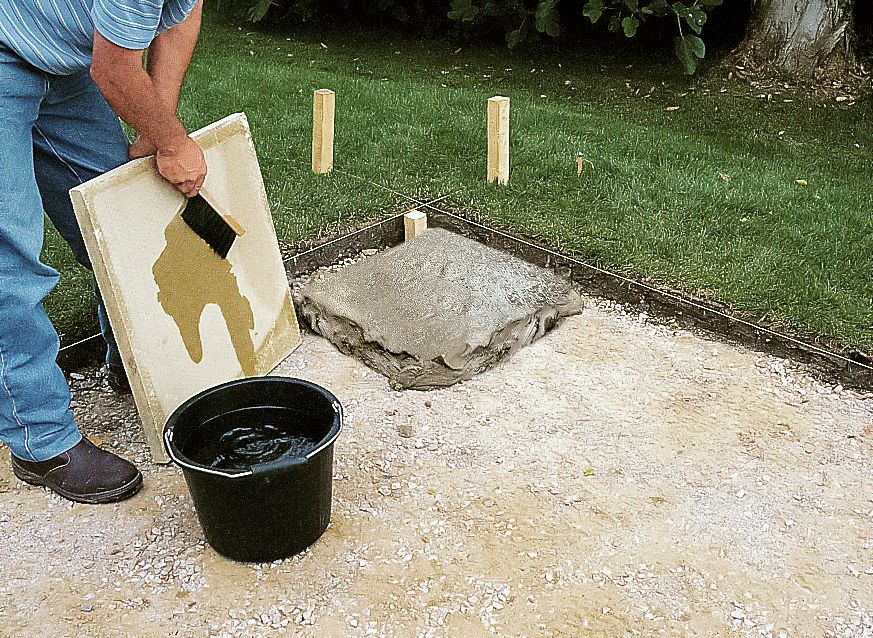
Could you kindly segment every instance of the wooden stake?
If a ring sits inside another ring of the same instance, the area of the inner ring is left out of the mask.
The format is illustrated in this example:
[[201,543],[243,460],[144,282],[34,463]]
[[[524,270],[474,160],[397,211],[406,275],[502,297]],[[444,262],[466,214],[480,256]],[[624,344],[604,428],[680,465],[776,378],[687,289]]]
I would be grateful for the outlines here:
[[318,174],[326,174],[332,172],[334,159],[335,106],[335,92],[327,89],[321,89],[314,92],[313,122],[312,155],[312,171]]
[[499,96],[488,99],[488,163],[487,170],[489,183],[508,184],[510,176],[510,98]]
[[405,234],[406,242],[422,234],[427,228],[427,215],[421,211],[413,210],[408,213],[404,216]]

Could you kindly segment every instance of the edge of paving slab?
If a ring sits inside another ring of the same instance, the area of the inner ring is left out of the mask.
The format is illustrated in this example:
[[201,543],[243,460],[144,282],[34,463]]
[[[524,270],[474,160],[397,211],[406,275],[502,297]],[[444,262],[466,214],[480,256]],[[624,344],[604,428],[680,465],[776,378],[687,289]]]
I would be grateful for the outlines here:
[[[873,389],[873,370],[863,367],[873,365],[873,359],[865,353],[843,348],[814,335],[793,333],[780,327],[781,334],[773,334],[760,322],[739,313],[724,304],[696,298],[686,292],[648,283],[643,287],[622,277],[600,269],[595,269],[559,254],[537,240],[512,231],[505,231],[494,225],[487,227],[454,212],[450,214],[424,205],[429,226],[453,231],[491,247],[506,251],[530,263],[549,269],[570,280],[588,294],[628,305],[649,315],[652,319],[703,332],[713,338],[739,344],[760,352],[785,358],[808,365],[811,372],[846,386],[868,390]],[[290,280],[310,273],[321,267],[335,264],[346,258],[359,256],[364,250],[383,249],[403,243],[405,234],[403,216],[399,214],[375,224],[370,223],[351,228],[346,234],[320,238],[322,243],[311,241],[300,247],[281,246]],[[101,344],[96,340],[62,353],[58,361],[66,371],[99,361]],[[796,341],[808,342],[821,351],[810,349]],[[851,358],[855,363],[845,361],[839,357]]]

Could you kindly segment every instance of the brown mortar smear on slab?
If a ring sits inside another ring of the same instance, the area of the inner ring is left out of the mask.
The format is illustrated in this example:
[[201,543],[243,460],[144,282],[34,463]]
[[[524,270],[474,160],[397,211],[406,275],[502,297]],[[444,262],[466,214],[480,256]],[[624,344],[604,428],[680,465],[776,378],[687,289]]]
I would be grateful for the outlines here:
[[175,216],[164,233],[168,244],[153,266],[153,274],[159,289],[158,300],[161,306],[177,325],[186,349],[193,362],[199,363],[203,356],[203,345],[200,330],[200,322],[206,307],[211,304],[218,305],[225,320],[237,358],[245,375],[250,376],[257,374],[257,359],[252,338],[254,327],[254,317],[249,300],[241,293],[239,283],[229,261],[220,257],[186,225],[180,216]]

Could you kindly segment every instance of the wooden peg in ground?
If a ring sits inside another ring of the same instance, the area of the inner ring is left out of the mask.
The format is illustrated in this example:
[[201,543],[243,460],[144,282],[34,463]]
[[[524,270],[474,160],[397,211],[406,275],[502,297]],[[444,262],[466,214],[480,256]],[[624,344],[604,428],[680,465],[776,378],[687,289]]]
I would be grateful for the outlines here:
[[314,92],[313,115],[312,160],[312,171],[317,174],[327,174],[333,170],[334,160],[335,114],[335,101],[336,95],[334,91],[326,89],[321,89]]
[[487,175],[489,183],[508,184],[510,177],[510,97],[496,96],[489,99],[488,104],[488,152]]
[[422,234],[427,228],[427,215],[420,211],[414,210],[404,215],[405,236],[406,242]]

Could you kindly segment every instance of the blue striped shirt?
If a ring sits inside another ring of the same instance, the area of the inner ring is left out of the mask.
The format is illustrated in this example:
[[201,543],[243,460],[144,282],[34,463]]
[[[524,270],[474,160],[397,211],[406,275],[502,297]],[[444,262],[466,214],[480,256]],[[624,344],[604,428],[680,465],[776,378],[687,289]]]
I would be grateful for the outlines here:
[[50,74],[66,75],[87,69],[91,63],[94,31],[120,47],[133,50],[147,49],[157,34],[184,20],[196,4],[196,0],[0,0],[0,42],[34,66]]

